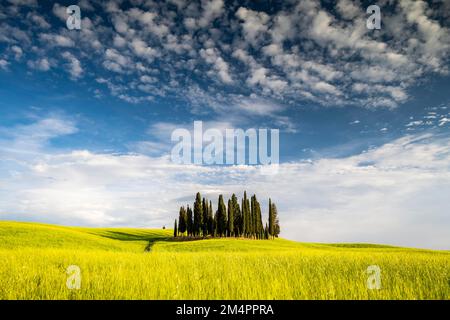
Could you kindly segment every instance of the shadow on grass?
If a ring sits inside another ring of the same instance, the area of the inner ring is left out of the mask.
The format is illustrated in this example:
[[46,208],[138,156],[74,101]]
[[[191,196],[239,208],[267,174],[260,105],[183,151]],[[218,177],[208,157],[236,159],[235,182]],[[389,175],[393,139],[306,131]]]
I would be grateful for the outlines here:
[[145,232],[145,231],[140,234],[135,232],[131,233],[122,231],[116,231],[106,230],[108,231],[97,232],[93,233],[93,234],[106,238],[114,240],[123,241],[145,241],[149,243],[145,246],[145,251],[151,251],[151,247],[153,246],[155,242],[162,241],[170,241],[173,237],[149,233]]
[[145,248],[147,252],[151,251],[152,247],[155,243],[160,241],[169,242],[177,242],[194,241],[208,239],[208,237],[178,237],[174,238],[173,236],[165,236],[161,235],[142,232],[142,234],[131,233],[120,231],[116,231],[106,230],[108,231],[97,232],[93,234],[103,237],[115,240],[124,241],[147,241],[148,243]]

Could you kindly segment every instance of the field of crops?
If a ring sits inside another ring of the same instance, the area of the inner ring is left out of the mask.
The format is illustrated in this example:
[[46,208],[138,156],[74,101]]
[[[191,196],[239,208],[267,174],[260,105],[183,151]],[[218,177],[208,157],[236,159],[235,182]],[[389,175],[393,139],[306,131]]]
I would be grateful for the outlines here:
[[[450,252],[412,249],[362,244],[344,244],[334,245],[299,243],[281,239],[267,240],[216,239],[176,242],[171,239],[172,230],[116,229],[104,229],[65,227],[30,223],[0,222],[0,299],[450,299]],[[78,266],[81,272],[80,289],[69,289],[67,268],[72,265]],[[374,265],[380,268],[380,288],[369,290],[367,268]]]

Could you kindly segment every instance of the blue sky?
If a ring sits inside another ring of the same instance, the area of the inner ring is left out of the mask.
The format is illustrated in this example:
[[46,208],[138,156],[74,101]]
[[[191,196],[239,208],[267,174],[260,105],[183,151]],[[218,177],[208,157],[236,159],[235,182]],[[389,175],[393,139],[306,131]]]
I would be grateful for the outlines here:
[[[442,1],[378,1],[382,15],[381,30],[366,29],[366,1],[323,1],[313,0],[274,2],[230,1],[92,1],[58,2],[27,0],[7,0],[0,4],[0,213],[1,219],[30,220],[74,225],[159,227],[170,224],[178,209],[197,190],[215,200],[219,193],[257,193],[264,206],[270,195],[279,206],[284,236],[292,239],[317,242],[358,241],[441,248],[450,248],[448,202],[444,195],[450,192],[449,154],[450,98],[449,52],[450,48],[449,3]],[[191,128],[198,119],[210,128],[275,128],[280,130],[280,171],[272,176],[263,175],[253,166],[234,167],[175,165],[168,156],[173,145],[169,136],[175,128]],[[67,30],[65,7],[71,4],[79,4],[82,17],[81,30]]]

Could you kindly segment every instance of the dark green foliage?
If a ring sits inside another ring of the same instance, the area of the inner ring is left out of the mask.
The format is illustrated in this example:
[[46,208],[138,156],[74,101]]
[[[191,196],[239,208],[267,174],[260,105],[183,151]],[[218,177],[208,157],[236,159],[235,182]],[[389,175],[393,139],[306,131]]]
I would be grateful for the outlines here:
[[214,222],[213,211],[212,202],[210,201],[208,208],[208,234],[212,236],[214,235],[214,231],[215,227],[214,226]]
[[243,233],[245,237],[250,237],[251,233],[250,216],[249,200],[248,202],[246,191],[244,191],[244,197],[242,201],[242,205],[243,221]]
[[213,222],[213,231],[212,235],[215,237],[218,236],[218,210],[216,210],[214,215]]
[[178,232],[183,236],[187,229],[187,214],[185,208],[182,206],[180,209],[178,223]]
[[217,214],[217,233],[220,237],[225,236],[226,236],[227,226],[227,212],[225,204],[222,195],[219,195],[218,205]]
[[188,236],[192,236],[193,234],[193,213],[189,206],[187,206],[187,230]]
[[264,227],[262,221],[262,217],[260,204],[257,200],[256,195],[254,195],[255,213],[255,230],[256,236],[258,239],[262,239],[263,237],[264,231]]
[[249,199],[245,196],[245,203],[244,201],[245,206],[246,224],[246,235],[247,237],[251,237],[252,233],[252,227],[251,218],[252,220],[250,208],[250,203]]
[[275,204],[273,202],[272,207],[273,214],[274,220],[274,236],[277,237],[280,233],[280,227],[278,215],[277,208]]
[[231,205],[233,208],[234,222],[234,226],[233,230],[236,237],[238,237],[242,235],[242,218],[241,211],[239,205],[238,200],[235,194],[233,194],[231,200]]
[[202,234],[204,237],[208,235],[208,203],[207,199],[203,198],[202,205]]
[[203,214],[202,201],[200,193],[197,193],[195,202],[194,203],[194,214],[193,231],[193,235],[195,236],[199,236],[201,231],[202,227]]
[[233,207],[231,199],[229,199],[228,202],[228,209],[227,228],[227,235],[230,236],[234,236],[234,207]]
[[177,225],[177,221],[175,218],[174,227],[174,237],[177,237],[178,235]]
[[269,222],[268,229],[269,235],[273,237],[274,233],[274,222],[273,209],[271,200],[269,197],[269,211],[268,224]]
[[[246,237],[248,235],[246,234],[247,228],[247,223],[246,221],[247,217],[245,215],[245,203],[243,198],[241,201],[241,217],[242,221],[241,226],[242,229],[241,233],[243,237]],[[245,196],[245,193],[244,194]]]

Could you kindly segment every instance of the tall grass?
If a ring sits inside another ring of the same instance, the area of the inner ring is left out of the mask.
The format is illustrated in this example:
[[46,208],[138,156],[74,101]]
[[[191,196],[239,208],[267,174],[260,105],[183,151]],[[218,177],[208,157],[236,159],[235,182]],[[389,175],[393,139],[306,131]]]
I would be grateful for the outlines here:
[[[450,256],[448,252],[385,247],[347,246],[334,247],[329,245],[303,244],[282,240],[267,241],[222,239],[190,242],[171,242],[166,238],[171,231],[147,231],[128,229],[89,229],[56,227],[28,224],[0,223],[0,299],[450,299]],[[70,265],[79,265],[82,277],[81,290],[69,290],[66,285],[67,276],[66,269]],[[369,290],[366,285],[368,276],[366,270],[369,265],[378,265],[381,269],[381,290]],[[156,237],[160,241],[153,244],[151,251],[145,251],[146,244]],[[78,244],[60,245],[73,236],[79,240]],[[97,239],[97,247],[88,240],[86,248],[81,240],[85,237],[90,240]],[[57,237],[49,237],[43,242],[44,234],[51,234],[58,229]],[[41,243],[35,244],[29,241],[34,237],[41,239]],[[66,229],[68,233],[66,239],[63,234]],[[110,243],[116,244],[107,248]]]

